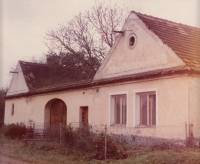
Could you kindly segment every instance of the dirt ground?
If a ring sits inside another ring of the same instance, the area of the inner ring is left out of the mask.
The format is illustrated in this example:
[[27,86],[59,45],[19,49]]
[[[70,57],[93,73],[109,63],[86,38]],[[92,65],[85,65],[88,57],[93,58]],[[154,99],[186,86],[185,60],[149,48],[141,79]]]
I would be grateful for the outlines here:
[[4,156],[0,154],[0,164],[29,164],[31,163],[24,162],[13,158]]

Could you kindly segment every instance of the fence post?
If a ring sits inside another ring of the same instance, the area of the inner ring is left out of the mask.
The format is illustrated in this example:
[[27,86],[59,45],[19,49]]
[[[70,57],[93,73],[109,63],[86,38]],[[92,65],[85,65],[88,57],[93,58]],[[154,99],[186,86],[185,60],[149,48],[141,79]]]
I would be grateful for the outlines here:
[[105,125],[105,163],[106,163],[107,149],[107,125]]
[[62,140],[61,142],[62,139],[62,135],[61,137],[62,133],[62,131],[61,133],[62,129],[61,125],[62,125],[60,122],[60,149],[62,145]]
[[187,139],[187,123],[185,121],[185,125],[186,137],[186,141]]

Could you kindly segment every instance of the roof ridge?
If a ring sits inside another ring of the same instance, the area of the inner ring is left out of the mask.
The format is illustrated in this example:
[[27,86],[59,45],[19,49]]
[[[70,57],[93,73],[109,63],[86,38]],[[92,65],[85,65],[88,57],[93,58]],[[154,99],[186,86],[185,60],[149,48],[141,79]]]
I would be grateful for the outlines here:
[[48,65],[43,63],[38,63],[25,61],[19,60],[20,63],[24,64],[27,63],[25,64],[38,65],[44,65],[42,66]]
[[19,63],[22,64],[30,65],[35,66],[45,67],[52,68],[64,68],[66,67],[53,65],[52,64],[38,63],[30,62],[19,60]]
[[150,15],[145,14],[138,12],[137,12],[133,10],[132,9],[131,13],[135,13],[136,15],[140,15],[154,18],[165,21],[178,25],[186,26],[188,29],[188,27],[192,29],[194,29],[194,28],[198,30],[199,30],[200,33],[200,28],[198,27],[187,25],[188,24],[179,23],[166,19],[157,17]]

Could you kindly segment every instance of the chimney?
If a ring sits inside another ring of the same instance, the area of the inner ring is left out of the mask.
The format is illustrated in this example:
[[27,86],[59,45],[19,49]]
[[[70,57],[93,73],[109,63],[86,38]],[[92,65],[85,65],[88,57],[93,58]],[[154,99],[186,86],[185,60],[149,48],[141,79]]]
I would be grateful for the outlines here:
[[46,60],[46,64],[52,65],[53,63],[53,58],[49,55],[45,55],[47,56]]

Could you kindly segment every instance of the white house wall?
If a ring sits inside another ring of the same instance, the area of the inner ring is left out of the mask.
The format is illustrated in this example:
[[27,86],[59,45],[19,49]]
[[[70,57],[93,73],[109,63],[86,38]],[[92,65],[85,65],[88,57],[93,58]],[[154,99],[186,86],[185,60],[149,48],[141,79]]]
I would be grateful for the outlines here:
[[[107,78],[130,74],[137,73],[166,68],[177,67],[175,66],[185,65],[179,57],[166,45],[151,31],[150,31],[140,19],[132,13],[128,18],[123,28],[124,34],[120,34],[100,68],[94,78],[96,80],[103,78]],[[134,35],[136,40],[135,45],[132,47],[129,46],[129,36]]]
[[188,107],[189,109],[189,121],[191,130],[195,138],[200,138],[200,78],[198,77],[192,77],[191,75],[189,82],[189,89],[188,87],[189,97],[188,96],[189,102]]
[[[27,123],[30,118],[37,124],[45,124],[45,105],[51,100],[55,98],[61,99],[66,103],[67,107],[67,123],[76,122],[80,122],[80,115],[79,111],[81,106],[89,106],[89,111],[88,120],[90,125],[99,125],[106,124],[110,127],[110,95],[123,93],[127,93],[127,123],[126,127],[133,129],[128,132],[134,134],[137,132],[138,135],[147,135],[151,132],[151,135],[156,135],[160,137],[177,138],[185,138],[185,123],[188,119],[188,77],[184,76],[179,77],[167,78],[149,81],[132,82],[121,84],[111,85],[100,87],[98,87],[98,93],[97,88],[93,88],[82,90],[39,95],[29,97],[12,99],[6,99],[5,122],[6,124],[10,123],[23,122]],[[135,128],[135,93],[140,92],[149,91],[156,90],[157,109],[157,123],[156,127]],[[11,113],[12,103],[15,107],[14,115],[12,117]],[[123,132],[119,129],[118,134]],[[196,106],[192,107],[196,109]]]
[[21,68],[19,64],[19,62],[14,72],[18,72],[16,73],[14,73],[9,89],[7,93],[7,95],[13,95],[21,93],[25,93],[29,91],[24,78]]

